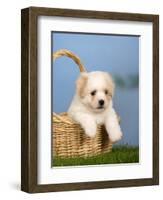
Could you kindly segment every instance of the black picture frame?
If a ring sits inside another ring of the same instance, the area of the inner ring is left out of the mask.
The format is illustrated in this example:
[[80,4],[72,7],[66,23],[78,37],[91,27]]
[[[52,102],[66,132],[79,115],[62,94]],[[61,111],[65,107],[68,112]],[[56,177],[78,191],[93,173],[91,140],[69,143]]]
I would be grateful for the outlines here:
[[[52,8],[30,7],[21,10],[21,190],[30,193],[44,192],[65,191],[72,190],[95,189],[136,186],[159,185],[159,17],[158,15],[130,13],[106,12],[82,10],[76,10]],[[153,177],[151,178],[106,181],[74,183],[53,184],[39,185],[37,182],[38,173],[37,168],[37,138],[38,140],[37,131],[37,90],[38,86],[37,77],[37,20],[39,16],[56,16],[80,18],[91,19],[100,19],[121,20],[145,22],[152,22],[153,26]]]

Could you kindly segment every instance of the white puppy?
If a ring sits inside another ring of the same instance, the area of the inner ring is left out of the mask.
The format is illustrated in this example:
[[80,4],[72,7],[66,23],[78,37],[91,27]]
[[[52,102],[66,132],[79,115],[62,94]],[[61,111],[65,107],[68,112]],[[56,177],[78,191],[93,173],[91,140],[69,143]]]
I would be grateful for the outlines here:
[[122,135],[121,129],[119,125],[118,119],[113,107],[112,99],[114,92],[114,84],[112,79],[110,75],[105,72],[96,71],[88,73],[83,72],[78,79],[76,85],[76,93],[68,111],[69,116],[80,124],[85,131],[88,136],[93,137],[96,135],[97,124],[104,124],[110,140],[113,142],[117,142],[121,139]]

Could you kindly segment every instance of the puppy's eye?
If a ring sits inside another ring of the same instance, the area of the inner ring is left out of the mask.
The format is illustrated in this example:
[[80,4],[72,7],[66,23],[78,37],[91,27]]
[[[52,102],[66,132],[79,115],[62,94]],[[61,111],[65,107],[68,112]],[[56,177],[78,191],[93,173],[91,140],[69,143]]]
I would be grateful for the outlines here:
[[96,90],[95,90],[90,93],[93,97],[96,93]]
[[107,95],[108,94],[108,90],[105,90],[105,94]]

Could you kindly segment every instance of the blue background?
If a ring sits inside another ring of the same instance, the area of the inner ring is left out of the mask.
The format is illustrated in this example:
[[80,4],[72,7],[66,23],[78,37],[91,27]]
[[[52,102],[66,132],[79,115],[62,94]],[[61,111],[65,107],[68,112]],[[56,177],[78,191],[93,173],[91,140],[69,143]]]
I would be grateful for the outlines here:
[[[113,77],[115,81],[116,85],[115,95],[113,100],[115,109],[121,118],[121,127],[124,135],[122,140],[117,144],[132,145],[137,146],[139,143],[139,95],[138,89],[139,75],[139,37],[137,36],[108,35],[70,33],[66,33],[52,32],[52,53],[60,49],[66,49],[70,50],[79,56],[82,62],[88,71],[106,71],[110,73]],[[61,57],[56,60],[53,64],[52,85],[53,94],[52,111],[58,113],[67,111],[70,104],[73,96],[75,92],[75,82],[79,74],[79,70],[76,64],[69,58],[65,57]]]

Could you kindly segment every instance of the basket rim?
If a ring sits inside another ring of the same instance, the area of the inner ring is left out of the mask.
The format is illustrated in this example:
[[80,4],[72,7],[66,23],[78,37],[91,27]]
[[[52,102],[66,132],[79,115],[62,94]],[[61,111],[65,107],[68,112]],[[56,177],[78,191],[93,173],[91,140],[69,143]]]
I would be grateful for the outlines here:
[[[71,124],[69,125],[77,124],[79,124],[71,118],[67,113],[68,112],[62,112],[58,114],[54,112],[53,113],[53,117],[57,117],[56,118],[64,123]],[[61,115],[65,115],[70,119],[72,120],[65,119],[65,117]]]

